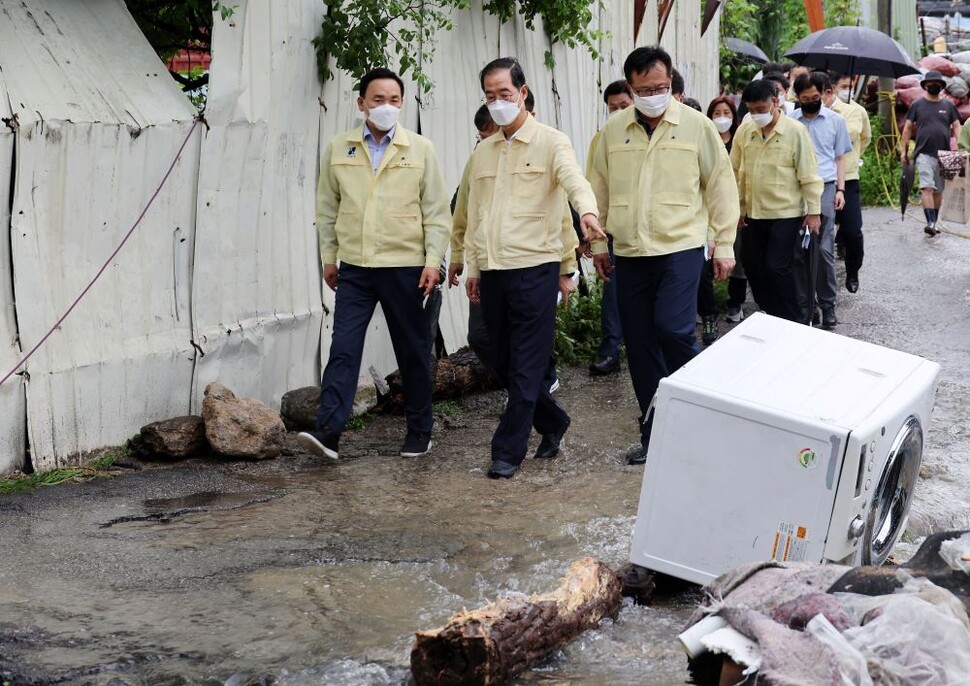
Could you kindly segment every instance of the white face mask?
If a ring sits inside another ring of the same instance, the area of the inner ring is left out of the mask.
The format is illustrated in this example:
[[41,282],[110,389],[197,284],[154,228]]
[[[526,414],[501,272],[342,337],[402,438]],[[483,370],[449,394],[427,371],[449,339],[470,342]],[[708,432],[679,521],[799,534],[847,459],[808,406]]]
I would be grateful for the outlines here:
[[498,99],[486,105],[494,122],[501,127],[507,126],[513,123],[519,115],[520,108],[518,103]]
[[773,113],[769,112],[768,113],[758,114],[751,114],[751,118],[756,124],[759,128],[763,128],[767,126],[772,123],[773,119]]
[[851,89],[842,89],[838,91],[838,97],[842,102],[847,103],[851,100]]
[[401,109],[391,104],[384,104],[377,107],[370,109],[367,118],[378,130],[386,132],[392,129],[398,121]]
[[731,127],[733,123],[732,119],[728,117],[714,117],[713,121],[719,133],[724,133],[728,131]]
[[634,105],[637,110],[646,117],[651,119],[661,117],[668,107],[672,97],[669,91],[667,93],[656,95],[643,97],[638,95],[634,95]]

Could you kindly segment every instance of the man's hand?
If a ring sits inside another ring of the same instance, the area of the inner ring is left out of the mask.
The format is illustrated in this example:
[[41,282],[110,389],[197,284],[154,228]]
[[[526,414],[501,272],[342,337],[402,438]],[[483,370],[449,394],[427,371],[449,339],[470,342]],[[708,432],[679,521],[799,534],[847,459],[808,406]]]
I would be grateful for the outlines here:
[[706,259],[712,259],[713,257],[716,244],[714,240],[708,240],[706,248]]
[[459,281],[458,277],[462,275],[464,267],[463,263],[450,263],[448,270],[448,282],[449,288],[455,286],[459,286]]
[[470,302],[477,305],[480,304],[480,296],[479,285],[480,279],[478,278],[468,277],[465,284],[466,289],[466,293]]
[[576,249],[577,259],[584,257],[591,259],[593,257],[592,246],[590,242],[585,242]]
[[428,296],[439,282],[440,274],[438,267],[425,267],[423,270],[419,281],[418,288],[422,290],[425,297]]
[[568,309],[570,297],[576,290],[576,286],[571,275],[560,275],[559,280],[559,291],[561,295],[561,303],[563,307]]
[[610,281],[611,277],[610,275],[614,268],[610,259],[609,252],[594,254],[593,257],[593,261],[599,278],[605,281]]
[[738,225],[738,229],[742,229],[747,227],[748,226],[747,221],[747,219],[745,215],[741,215],[739,218]]
[[715,281],[723,281],[729,277],[735,266],[735,260],[732,258],[713,258],[713,272]]
[[844,191],[836,191],[835,198],[834,207],[837,212],[843,209],[845,205]]
[[903,166],[907,165],[909,161],[908,151],[905,149],[903,149],[900,154],[900,161]]
[[325,264],[324,267],[323,278],[326,284],[334,291],[337,289],[338,277],[338,268],[336,264]]
[[583,233],[584,241],[588,243],[594,240],[599,239],[606,240],[607,236],[601,227],[598,220],[597,216],[591,213],[586,213],[581,218],[581,226]]
[[804,226],[808,229],[810,233],[817,236],[821,230],[820,215],[818,214],[812,214],[805,217]]

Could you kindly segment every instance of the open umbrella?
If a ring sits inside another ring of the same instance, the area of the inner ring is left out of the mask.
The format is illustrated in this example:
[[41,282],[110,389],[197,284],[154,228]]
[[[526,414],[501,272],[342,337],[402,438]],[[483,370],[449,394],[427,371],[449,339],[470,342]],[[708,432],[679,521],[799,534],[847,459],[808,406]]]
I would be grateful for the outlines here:
[[727,38],[725,44],[728,50],[736,53],[754,62],[762,64],[770,61],[767,55],[761,48],[754,44],[747,41],[736,38]]
[[876,30],[858,26],[840,26],[817,31],[798,42],[785,55],[801,65],[821,69],[832,70],[849,75],[866,75],[898,78],[902,76],[920,73],[916,65],[903,47],[889,36]]
[[900,181],[900,196],[901,214],[905,217],[905,211],[907,207],[914,180],[914,164],[910,159],[906,164],[902,165]]

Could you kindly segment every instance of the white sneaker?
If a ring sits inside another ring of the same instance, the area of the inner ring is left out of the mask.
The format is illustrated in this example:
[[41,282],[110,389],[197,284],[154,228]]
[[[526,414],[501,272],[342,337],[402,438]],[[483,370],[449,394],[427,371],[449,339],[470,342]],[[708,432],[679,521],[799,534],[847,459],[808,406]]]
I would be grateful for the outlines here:
[[735,308],[731,307],[733,308],[729,308],[725,317],[726,321],[734,323],[737,323],[742,321],[744,317],[744,313],[741,307]]

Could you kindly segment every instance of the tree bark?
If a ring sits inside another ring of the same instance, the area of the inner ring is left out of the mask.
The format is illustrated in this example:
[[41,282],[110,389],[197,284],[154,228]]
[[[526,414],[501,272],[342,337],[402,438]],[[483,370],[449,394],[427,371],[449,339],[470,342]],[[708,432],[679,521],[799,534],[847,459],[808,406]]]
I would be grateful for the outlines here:
[[411,656],[411,667],[416,686],[435,685],[493,686],[512,678],[561,647],[587,629],[595,628],[604,617],[615,618],[621,605],[621,581],[608,566],[591,557],[574,562],[554,593],[528,598],[503,598],[485,607],[471,611],[464,610],[452,616],[444,626],[433,630],[418,632]]

